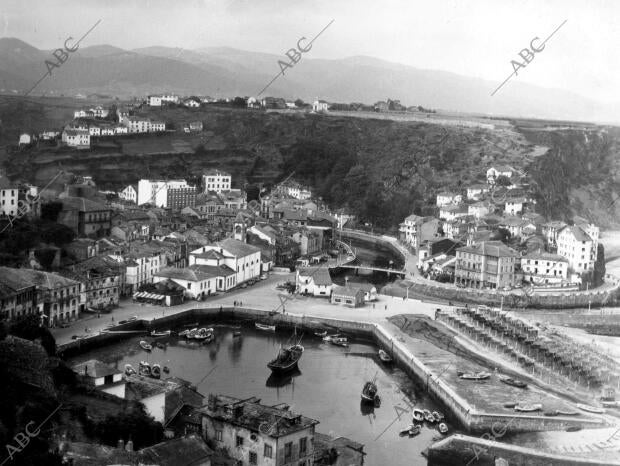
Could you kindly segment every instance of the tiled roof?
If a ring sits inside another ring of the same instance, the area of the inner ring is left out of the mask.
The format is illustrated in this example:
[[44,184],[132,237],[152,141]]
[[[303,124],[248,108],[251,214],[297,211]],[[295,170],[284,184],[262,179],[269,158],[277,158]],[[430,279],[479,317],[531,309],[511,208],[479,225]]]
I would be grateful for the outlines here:
[[156,464],[162,466],[188,466],[198,464],[205,464],[208,459],[212,457],[214,453],[199,436],[193,434],[188,436],[170,440],[145,448],[139,451],[140,457],[140,464]]
[[115,368],[96,359],[92,359],[82,363],[74,365],[71,369],[79,375],[92,377],[97,378],[105,377],[111,375],[118,374],[122,374],[122,372]]
[[190,254],[197,258],[205,259],[210,260],[222,260],[229,256],[222,254],[216,250],[212,249],[209,250],[205,252],[191,252]]
[[250,255],[255,253],[260,252],[260,248],[247,244],[238,240],[232,239],[230,238],[216,244],[221,247],[225,250],[229,252],[238,258]]
[[329,270],[326,266],[323,265],[315,267],[299,268],[299,275],[306,277],[311,277],[316,285],[328,286],[333,284],[331,277],[329,273]]
[[225,265],[216,266],[204,265],[194,265],[189,267],[194,270],[197,270],[202,273],[210,276],[210,278],[221,277],[225,277],[230,276],[236,274],[234,270],[229,267]]
[[49,289],[79,285],[80,282],[64,277],[55,273],[46,272],[23,268],[19,268],[0,267],[0,280],[5,283],[11,283],[11,286],[19,286],[20,282],[25,287],[34,285],[40,288]]
[[162,269],[154,274],[155,276],[189,281],[196,282],[208,279],[212,277],[199,271],[189,268],[176,268],[168,267],[163,269]]
[[523,259],[543,260],[561,262],[569,262],[566,258],[560,255],[547,252],[534,252],[524,255]]
[[568,226],[566,227],[560,231],[560,233],[566,230],[572,233],[576,240],[579,241],[592,241],[591,237],[580,227],[578,226]]
[[349,285],[345,286],[334,285],[333,289],[333,294],[336,295],[343,296],[354,297],[361,293],[363,294],[364,290],[353,285]]
[[105,211],[110,209],[109,207],[101,203],[93,201],[92,200],[80,197],[68,197],[60,199],[63,206],[63,210],[76,209],[81,212]]
[[471,247],[464,247],[457,249],[457,251],[482,255],[497,257],[518,257],[519,255],[516,251],[499,241],[487,241]]

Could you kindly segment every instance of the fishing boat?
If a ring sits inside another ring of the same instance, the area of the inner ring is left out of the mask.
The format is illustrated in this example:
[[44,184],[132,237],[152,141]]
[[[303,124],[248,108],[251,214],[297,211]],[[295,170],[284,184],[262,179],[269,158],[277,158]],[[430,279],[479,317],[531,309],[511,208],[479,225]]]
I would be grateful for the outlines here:
[[142,376],[150,376],[151,374],[151,368],[149,363],[142,360],[139,364],[138,374]]
[[323,338],[327,336],[327,332],[326,330],[324,331],[316,331],[315,330],[314,335],[318,337]]
[[178,333],[178,336],[181,337],[186,337],[189,332],[189,330],[187,329],[185,330],[184,330]]
[[416,424],[411,424],[399,431],[399,435],[404,436],[409,435],[409,432],[414,429],[415,429]]
[[502,382],[508,385],[513,386],[519,388],[527,388],[528,384],[524,382],[510,377],[504,376],[500,376],[499,379]]
[[448,433],[448,427],[446,423],[441,422],[440,424],[439,422],[438,428],[439,432],[444,435]]
[[485,380],[490,378],[491,374],[487,372],[483,371],[482,372],[472,373],[461,373],[459,374],[459,378],[466,380]]
[[125,367],[125,373],[127,376],[136,374],[137,373],[136,371],[131,364],[126,364]]
[[557,410],[555,411],[559,414],[557,415],[569,416],[573,416],[582,414],[578,411],[574,410]]
[[233,337],[240,337],[241,335],[241,331],[237,330],[235,331],[233,331]]
[[530,404],[516,405],[514,408],[515,411],[526,412],[531,412],[540,411],[542,408],[542,404],[538,403],[534,403]]
[[597,414],[601,414],[605,413],[605,409],[587,405],[583,404],[576,404],[577,407],[582,410],[588,412]]
[[192,329],[187,331],[186,335],[185,333],[185,338],[188,339],[194,339],[194,337],[198,331],[198,328],[194,328]]
[[566,427],[566,432],[573,432],[580,431],[582,428],[579,426],[571,426],[567,428]]
[[414,421],[420,422],[424,421],[424,412],[423,410],[418,408],[414,408],[412,412],[412,417]]
[[212,339],[213,335],[213,328],[200,328],[200,329],[196,331],[193,335],[193,339],[200,341],[203,341]]
[[433,411],[432,414],[436,422],[440,422],[444,420],[444,418],[445,418],[443,414],[436,411]]
[[503,404],[503,406],[506,408],[513,408],[519,404],[516,402],[508,402]]
[[338,334],[333,334],[331,335],[327,335],[323,337],[323,341],[326,342],[332,342],[330,341],[334,338],[340,337],[340,335]]
[[344,347],[348,347],[349,346],[348,341],[346,337],[333,337],[328,341],[332,344],[338,346]]
[[361,395],[362,401],[365,402],[374,404],[376,399],[378,395],[378,389],[376,383],[377,376],[375,373],[375,377],[370,381],[365,382]]
[[146,351],[151,351],[152,349],[152,345],[149,344],[145,341],[140,341],[139,343],[140,347]]
[[163,337],[170,336],[171,332],[171,330],[162,331],[158,332],[154,330],[153,330],[150,335],[153,337]]
[[161,366],[158,364],[153,364],[151,368],[151,377],[158,379],[161,377]]
[[387,352],[382,349],[381,348],[378,352],[379,359],[384,363],[387,364],[393,362],[393,360],[392,358]]
[[276,326],[274,325],[268,325],[259,323],[255,323],[255,327],[259,330],[274,332],[276,331]]
[[545,411],[544,410],[543,415],[549,417],[554,417],[559,415],[559,412],[556,410],[552,410],[550,411]]
[[421,431],[421,426],[416,424],[412,424],[409,429],[408,433],[409,437],[412,437],[418,435]]
[[277,356],[266,365],[271,369],[272,373],[278,374],[282,374],[296,369],[299,360],[304,352],[304,348],[301,344],[301,338],[290,346],[281,346]]
[[435,421],[434,415],[428,410],[424,410],[424,420],[430,423],[434,423]]

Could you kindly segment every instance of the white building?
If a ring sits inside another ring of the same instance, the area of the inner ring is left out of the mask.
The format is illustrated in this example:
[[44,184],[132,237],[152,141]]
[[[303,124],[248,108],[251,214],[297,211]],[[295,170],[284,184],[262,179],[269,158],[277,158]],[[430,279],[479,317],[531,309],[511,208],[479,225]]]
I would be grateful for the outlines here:
[[62,139],[68,146],[82,149],[83,148],[90,148],[90,135],[88,130],[68,129],[63,131],[62,135]]
[[10,184],[7,178],[3,177],[0,180],[0,211],[3,215],[12,216],[16,216],[18,213],[19,206],[18,202],[19,198],[19,191],[17,187]]
[[132,202],[137,203],[137,192],[136,188],[132,185],[129,185],[123,189],[119,194],[119,198],[128,201]]
[[463,195],[449,192],[442,192],[442,193],[437,194],[436,206],[441,207],[451,205],[459,205],[462,201],[462,196]]
[[525,198],[520,197],[518,198],[511,198],[507,199],[505,203],[504,212],[508,215],[516,215],[522,213],[526,202]]
[[223,191],[227,191],[231,190],[231,175],[226,172],[218,170],[207,170],[202,176],[202,183],[204,187],[204,192],[213,191],[220,193]]
[[33,139],[31,135],[27,133],[22,133],[20,136],[19,141],[19,145],[28,145],[32,143]]
[[488,184],[493,185],[499,176],[503,176],[509,179],[512,177],[513,171],[511,167],[505,166],[495,166],[489,168],[486,173],[487,180]]
[[149,120],[148,132],[164,132],[165,130],[165,122],[161,121]]
[[196,265],[186,268],[166,268],[162,269],[154,275],[154,282],[164,281],[169,279],[181,286],[185,289],[185,296],[191,299],[201,299],[215,293],[217,289],[217,279],[224,274],[216,274],[212,273],[213,267]]
[[467,216],[469,210],[467,205],[447,205],[440,208],[439,218],[448,222],[456,219],[463,216]]
[[467,199],[474,200],[479,200],[482,196],[484,194],[488,192],[489,190],[487,185],[481,184],[477,184],[475,185],[469,186],[466,193]]
[[315,100],[312,107],[314,112],[327,112],[329,107],[329,103],[327,101],[321,100]]
[[98,126],[93,125],[89,126],[89,135],[92,136],[100,136],[101,134],[101,130],[99,126]]
[[93,359],[76,365],[71,368],[85,383],[94,387],[104,392],[121,398],[125,398],[125,390],[126,384],[123,378],[123,372],[98,360]]
[[173,103],[178,104],[179,102],[179,97],[178,95],[170,94],[165,94],[161,96],[161,102],[164,103]]
[[298,292],[315,296],[330,298],[334,286],[328,268],[324,266],[316,266],[318,267],[298,268],[296,272],[296,284]]
[[94,115],[97,118],[106,118],[109,114],[109,110],[102,107],[102,106],[98,106],[94,108],[89,109]]
[[468,215],[472,215],[478,219],[483,217],[487,215],[491,212],[491,208],[489,204],[485,202],[481,201],[473,204],[468,205]]
[[171,180],[167,181],[161,180],[151,180],[143,179],[138,182],[137,204],[142,205],[148,203],[153,204],[159,207],[168,207],[168,190],[173,189],[186,188],[190,188],[190,187],[185,180]]
[[569,282],[568,271],[568,260],[561,255],[544,252],[534,252],[526,255],[521,258],[521,265],[524,281],[535,285],[557,284]]
[[161,107],[162,103],[162,99],[161,96],[152,95],[147,97],[147,103],[149,106],[156,107]]
[[259,277],[261,272],[261,249],[238,240],[230,238],[212,245],[207,245],[190,252],[189,259],[190,266],[195,265],[206,265],[218,267],[223,266],[227,266],[235,272],[235,285],[238,285],[248,280]]
[[593,250],[593,240],[580,226],[568,226],[561,229],[557,235],[557,253],[567,259],[569,264],[570,269],[576,273],[580,274],[594,268],[595,254]]

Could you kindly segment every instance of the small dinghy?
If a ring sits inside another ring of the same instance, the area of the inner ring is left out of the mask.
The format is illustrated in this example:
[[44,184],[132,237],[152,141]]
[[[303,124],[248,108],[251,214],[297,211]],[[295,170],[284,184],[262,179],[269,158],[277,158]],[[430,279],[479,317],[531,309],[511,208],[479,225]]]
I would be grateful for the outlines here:
[[388,364],[394,361],[393,360],[391,356],[385,351],[382,349],[381,348],[378,352],[379,359],[380,359],[383,363]]
[[331,335],[327,335],[323,337],[323,342],[327,342],[328,343],[332,341],[332,339],[340,337],[340,335],[338,334],[333,334]]
[[435,419],[432,413],[428,410],[424,410],[424,420],[430,423],[435,423]]
[[181,337],[186,337],[189,332],[189,330],[187,329],[185,330],[184,330],[178,333],[178,336]]
[[557,410],[555,411],[559,414],[557,415],[568,416],[574,416],[582,414],[578,411],[574,410]]
[[597,414],[601,414],[605,413],[605,409],[592,406],[579,403],[581,404],[576,404],[577,407],[582,410],[588,412]]
[[442,422],[440,424],[439,422],[438,428],[439,432],[444,435],[448,433],[448,425]]
[[513,386],[519,388],[527,388],[527,383],[521,381],[510,377],[504,376],[500,376],[499,379],[502,382],[508,385]]
[[127,376],[136,374],[137,373],[136,371],[131,364],[126,364],[125,367],[125,373]]
[[582,428],[579,426],[571,426],[567,428],[566,427],[566,432],[576,432],[581,430]]
[[399,431],[399,435],[402,436],[408,436],[410,431],[415,428],[415,424],[410,424],[410,425]]
[[348,347],[349,346],[348,341],[346,337],[332,337],[330,341],[331,344],[338,346],[344,347]]
[[542,408],[542,404],[538,403],[534,403],[530,404],[516,405],[514,408],[515,411],[526,412],[531,412],[540,411]]
[[503,406],[506,408],[513,408],[519,404],[516,402],[508,402],[503,404]]
[[412,412],[412,417],[414,421],[420,422],[424,421],[424,412],[423,410],[418,408],[414,408]]
[[171,332],[171,330],[161,331],[160,332],[153,330],[150,335],[153,337],[163,337],[170,336]]
[[184,335],[186,339],[194,339],[194,337],[198,331],[198,328],[193,328],[193,329],[186,331],[188,332]]
[[161,377],[161,366],[158,364],[153,364],[153,365],[151,368],[151,377],[158,379]]
[[440,422],[444,420],[444,418],[445,418],[443,414],[436,411],[433,411],[432,414],[436,422]]
[[318,337],[323,338],[327,336],[327,331],[316,331],[315,330],[314,335]]
[[545,411],[544,410],[543,415],[549,417],[554,417],[559,415],[559,412],[556,410],[552,410],[550,411]]
[[149,344],[145,341],[140,341],[139,344],[142,349],[146,351],[151,351],[152,349],[152,345]]
[[193,339],[200,341],[212,340],[213,336],[213,328],[200,328],[200,329],[196,331],[193,335]]
[[413,424],[410,428],[408,433],[409,437],[413,437],[417,435],[421,432],[421,426],[416,424]]
[[482,372],[472,373],[463,373],[459,374],[459,378],[466,380],[485,380],[490,378],[491,374],[487,372],[483,371]]
[[264,331],[276,332],[276,326],[274,325],[268,325],[259,323],[255,323],[255,325],[256,329]]
[[144,361],[139,362],[139,367],[138,371],[139,375],[144,376],[150,376],[151,374],[151,368],[149,363]]

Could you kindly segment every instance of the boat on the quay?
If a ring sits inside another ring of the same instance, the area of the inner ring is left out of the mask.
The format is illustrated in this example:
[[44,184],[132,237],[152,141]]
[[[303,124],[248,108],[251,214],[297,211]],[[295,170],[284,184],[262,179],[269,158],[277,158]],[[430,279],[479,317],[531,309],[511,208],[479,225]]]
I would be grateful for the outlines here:
[[444,435],[448,433],[448,427],[446,423],[442,422],[440,424],[439,422],[438,428],[439,432]]
[[161,377],[161,366],[158,364],[153,364],[151,368],[151,377],[158,379]]
[[491,374],[485,371],[480,371],[482,372],[472,373],[464,373],[462,372],[458,373],[458,377],[464,380],[485,380],[490,378]]
[[525,404],[521,405],[521,404],[515,406],[514,409],[515,411],[526,412],[531,412],[540,411],[542,408],[542,404],[538,403],[533,403],[531,404]]
[[424,420],[424,410],[417,408],[413,408],[412,415],[413,420],[419,422],[425,421]]
[[499,379],[502,382],[508,385],[513,386],[519,388],[527,388],[528,384],[524,382],[507,376],[500,376]]
[[149,363],[145,361],[140,361],[139,365],[138,374],[142,376],[151,376],[151,368]]
[[133,375],[137,373],[136,371],[131,364],[125,364],[125,375],[130,376],[128,375]]

